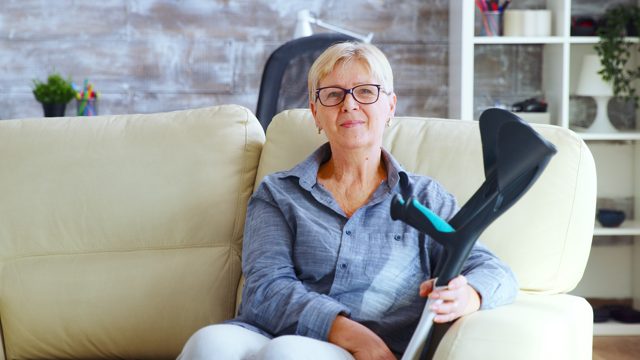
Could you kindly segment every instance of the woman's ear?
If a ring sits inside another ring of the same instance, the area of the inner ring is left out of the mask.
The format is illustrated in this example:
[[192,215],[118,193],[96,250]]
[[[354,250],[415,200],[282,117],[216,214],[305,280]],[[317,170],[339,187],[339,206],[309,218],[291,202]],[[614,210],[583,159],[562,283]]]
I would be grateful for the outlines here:
[[312,115],[314,119],[315,125],[316,127],[320,127],[319,126],[317,118],[317,108],[315,103],[313,102],[309,102],[309,107]]
[[397,101],[397,97],[395,93],[392,93],[390,97],[390,117],[393,117],[395,114],[396,107]]
[[310,100],[309,105],[309,107],[312,114],[315,119],[316,115],[317,110],[315,102],[311,102]]

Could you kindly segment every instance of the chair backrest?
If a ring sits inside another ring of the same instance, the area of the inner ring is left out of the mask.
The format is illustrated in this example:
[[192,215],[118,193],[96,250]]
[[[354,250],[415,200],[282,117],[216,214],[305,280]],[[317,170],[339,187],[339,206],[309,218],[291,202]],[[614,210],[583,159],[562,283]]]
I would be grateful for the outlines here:
[[[257,105],[256,115],[265,130],[274,116],[282,109],[304,106],[308,104],[307,85],[307,76],[308,70],[312,63],[319,54],[333,44],[346,41],[358,41],[350,36],[337,33],[321,33],[289,41],[278,48],[271,54],[265,65],[262,76]],[[287,89],[282,89],[282,85],[285,74],[293,64],[295,73],[285,78],[293,80],[287,83]],[[282,90],[286,90],[286,95],[294,98],[295,103],[282,103]]]
[[[596,177],[594,161],[585,143],[572,131],[555,126],[533,124],[534,128],[557,147],[559,153],[552,158],[546,170],[528,192],[510,209],[484,232],[480,239],[510,265],[516,273],[522,290],[546,293],[566,292],[574,288],[582,277],[590,249],[593,231],[596,195]],[[483,161],[478,123],[474,121],[409,117],[397,117],[385,134],[384,145],[408,171],[430,176],[442,183],[463,204],[484,181]],[[256,185],[268,173],[289,168],[303,159],[326,140],[326,136],[317,134],[311,113],[307,110],[297,109],[278,114],[268,128],[256,180]]]

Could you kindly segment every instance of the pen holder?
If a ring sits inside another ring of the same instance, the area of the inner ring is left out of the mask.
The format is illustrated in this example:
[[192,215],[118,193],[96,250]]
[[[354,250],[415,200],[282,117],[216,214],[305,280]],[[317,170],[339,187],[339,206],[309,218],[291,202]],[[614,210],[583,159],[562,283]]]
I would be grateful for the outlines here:
[[480,36],[502,36],[502,11],[487,11],[481,13],[481,25]]
[[76,101],[77,105],[77,116],[94,116],[98,115],[97,106],[98,102],[96,97],[91,99],[81,99]]

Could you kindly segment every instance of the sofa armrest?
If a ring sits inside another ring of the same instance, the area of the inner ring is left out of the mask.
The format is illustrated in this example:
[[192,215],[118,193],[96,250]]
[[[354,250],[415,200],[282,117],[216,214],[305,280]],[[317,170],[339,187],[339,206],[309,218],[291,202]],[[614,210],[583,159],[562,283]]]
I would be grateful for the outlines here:
[[591,359],[592,350],[593,318],[592,308],[583,298],[565,294],[541,295],[520,293],[515,303],[491,310],[480,311],[465,317],[454,323],[441,341],[434,358],[438,360],[447,359],[506,359]]

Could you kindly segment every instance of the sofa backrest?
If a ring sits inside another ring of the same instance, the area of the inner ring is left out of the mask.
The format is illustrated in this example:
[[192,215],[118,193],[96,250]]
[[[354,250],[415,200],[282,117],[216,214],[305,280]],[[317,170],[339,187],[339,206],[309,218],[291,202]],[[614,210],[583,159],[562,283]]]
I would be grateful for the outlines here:
[[[572,131],[552,125],[533,125],[536,130],[555,145],[559,150],[539,179],[523,198],[490,226],[480,239],[512,267],[518,278],[522,290],[541,293],[557,293],[572,290],[582,277],[590,249],[593,231],[596,195],[596,177],[594,161],[584,142]],[[430,176],[442,183],[458,200],[460,206],[477,190],[484,180],[483,162],[478,122],[470,121],[408,117],[397,117],[386,131],[383,146],[393,154],[406,170]],[[267,131],[255,185],[267,174],[292,167],[327,140],[324,133],[318,136],[311,113],[307,110],[298,109],[283,112],[276,116]]]
[[264,135],[262,128],[252,113],[245,108],[231,105],[158,114],[13,120],[0,121],[0,306],[0,315],[7,358],[175,358],[189,336],[200,327],[233,317],[240,266],[241,243],[247,201],[252,191]]

